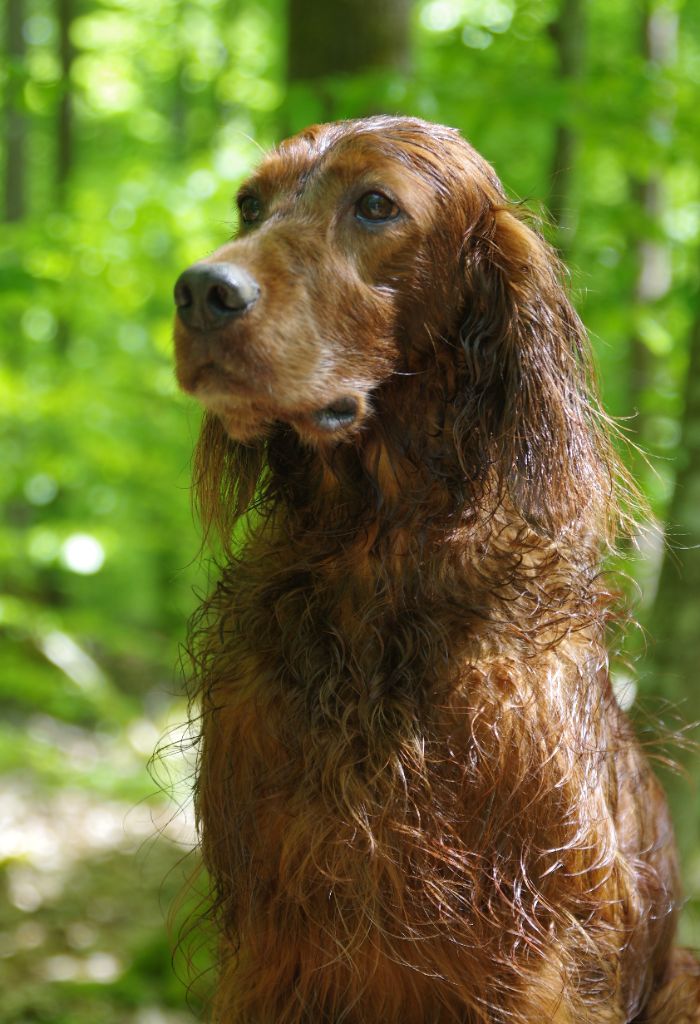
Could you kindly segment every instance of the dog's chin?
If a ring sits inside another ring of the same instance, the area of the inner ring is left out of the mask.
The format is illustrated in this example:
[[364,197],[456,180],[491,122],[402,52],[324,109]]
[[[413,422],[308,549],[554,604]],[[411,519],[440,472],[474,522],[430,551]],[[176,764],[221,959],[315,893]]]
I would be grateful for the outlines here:
[[260,402],[254,397],[246,394],[243,388],[212,387],[208,382],[206,385],[187,388],[190,394],[195,397],[204,409],[218,418],[227,434],[233,440],[251,444],[268,436],[277,418],[275,408],[268,402]]
[[247,443],[267,438],[276,424],[285,424],[293,428],[305,443],[315,446],[323,446],[349,440],[357,433],[369,413],[365,396],[358,392],[346,392],[324,406],[309,410],[297,410],[284,405],[277,406],[269,400],[262,402],[228,394],[215,394],[211,393],[196,395],[203,406],[218,417],[231,440]]

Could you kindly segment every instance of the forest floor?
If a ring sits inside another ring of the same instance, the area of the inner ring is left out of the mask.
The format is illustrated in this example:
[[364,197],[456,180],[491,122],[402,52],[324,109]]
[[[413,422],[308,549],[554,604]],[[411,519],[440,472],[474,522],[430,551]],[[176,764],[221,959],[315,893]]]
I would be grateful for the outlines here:
[[[0,1024],[193,1024],[203,1006],[197,994],[205,968],[201,952],[192,953],[186,925],[196,907],[196,897],[182,895],[194,865],[194,831],[190,810],[167,800],[148,776],[145,758],[131,757],[131,768],[141,776],[137,785],[152,794],[137,801],[107,797],[86,785],[48,786],[31,770],[0,775],[0,992]],[[29,732],[45,732],[44,743],[59,743],[67,762],[95,759],[105,771],[105,758],[114,755],[113,742],[71,727],[58,727],[49,720],[34,719]],[[190,971],[188,960],[200,965]]]

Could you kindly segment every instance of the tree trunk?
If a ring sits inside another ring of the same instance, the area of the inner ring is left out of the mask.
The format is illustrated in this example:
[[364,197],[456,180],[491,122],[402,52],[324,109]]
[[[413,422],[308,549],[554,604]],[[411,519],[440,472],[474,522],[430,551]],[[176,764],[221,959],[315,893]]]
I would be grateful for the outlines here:
[[[700,721],[700,548],[700,312],[698,312],[690,333],[690,348],[675,488],[668,517],[667,546],[649,630],[652,639],[651,660],[655,672],[654,689],[678,707],[675,715],[688,724]],[[700,806],[687,778],[671,776],[666,781],[681,847],[687,854],[695,848],[700,822]],[[698,777],[698,750],[688,753],[670,752],[689,772],[695,781]],[[693,738],[697,743],[699,731],[695,728]]]
[[[557,228],[559,247],[565,250],[574,227],[574,221],[569,203],[571,179],[576,154],[577,138],[568,116],[565,112],[556,123],[555,141],[550,174],[551,185],[548,203],[550,213]],[[584,68],[586,22],[585,17],[584,0],[562,0],[557,20],[550,25],[550,33],[555,44],[558,58],[559,77],[563,92],[568,102],[572,98],[567,95],[582,77]]]
[[326,0],[289,0],[288,75],[290,81],[318,79],[329,75],[350,74],[374,67],[393,68],[407,72],[409,61],[409,22],[410,0],[335,0],[331,3]]
[[62,88],[57,115],[56,137],[57,141],[56,176],[56,184],[59,202],[63,202],[73,163],[74,148],[71,86],[71,71],[74,53],[70,38],[70,30],[73,14],[73,0],[57,0],[57,10],[59,34],[59,58],[61,69]]
[[[643,180],[632,180],[631,185],[632,196],[642,214],[641,222],[646,236],[636,240],[637,272],[634,295],[634,306],[638,310],[663,298],[669,291],[671,284],[671,263],[669,249],[665,242],[649,236],[655,227],[660,223],[664,208],[663,182],[660,174],[656,173]],[[678,27],[677,13],[667,8],[655,6],[648,1],[644,4],[641,31],[643,54],[649,71],[658,73],[669,67],[675,59]],[[636,416],[634,423],[637,439],[643,448],[652,448],[652,441],[648,427],[648,400],[655,386],[656,358],[635,329],[630,340],[631,370],[630,384],[631,404]],[[673,118],[668,106],[649,112],[647,122],[650,135],[657,139],[669,138]],[[638,472],[644,474],[646,466],[638,459]]]
[[18,221],[24,217],[26,206],[26,190],[25,186],[26,164],[25,152],[26,146],[26,118],[21,108],[23,75],[22,64],[25,52],[23,33],[23,0],[7,0],[5,21],[6,27],[6,48],[10,66],[5,99],[5,128],[6,152],[4,190],[4,212],[7,221]]
[[[71,74],[74,52],[70,37],[70,31],[74,13],[72,0],[56,0],[56,10],[58,25],[58,55],[61,68],[61,92],[56,117],[55,134],[56,140],[55,187],[56,201],[59,208],[65,206],[74,160],[74,142]],[[63,316],[58,316],[54,345],[59,356],[63,356],[68,347],[70,335],[70,321]]]
[[[410,0],[289,0],[289,16],[287,67],[290,94],[284,127],[286,131],[299,130],[310,117],[319,120],[334,120],[345,105],[337,101],[332,84],[334,80],[372,70],[405,74],[410,70]],[[375,94],[360,101],[361,109],[354,111],[358,116],[379,113],[386,104]],[[295,110],[295,88],[305,90],[314,102],[297,104],[301,109]]]

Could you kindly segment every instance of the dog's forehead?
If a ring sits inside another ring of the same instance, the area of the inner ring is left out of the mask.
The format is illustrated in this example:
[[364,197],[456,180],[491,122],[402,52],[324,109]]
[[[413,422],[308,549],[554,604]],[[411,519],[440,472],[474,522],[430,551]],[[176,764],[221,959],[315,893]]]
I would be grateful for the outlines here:
[[421,140],[393,136],[375,131],[346,132],[325,139],[304,132],[287,140],[265,158],[247,183],[265,196],[285,194],[300,195],[316,185],[331,180],[350,186],[355,181],[368,180],[374,176],[378,185],[383,179],[397,187],[404,177],[413,187],[422,183],[426,188],[432,187],[439,192],[444,191],[445,159],[435,147],[428,146]]
[[298,136],[282,144],[267,155],[259,165],[248,182],[263,193],[278,192],[290,192],[298,189],[300,184],[309,176],[319,157],[318,151]]

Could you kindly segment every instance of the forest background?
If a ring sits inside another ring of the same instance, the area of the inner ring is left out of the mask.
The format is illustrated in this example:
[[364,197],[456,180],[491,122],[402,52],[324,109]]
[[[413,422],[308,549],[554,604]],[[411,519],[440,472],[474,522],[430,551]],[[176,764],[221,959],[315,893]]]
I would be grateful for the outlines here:
[[[188,616],[208,581],[188,500],[189,462],[200,411],[176,391],[171,364],[172,285],[180,270],[223,242],[233,230],[235,187],[269,145],[309,122],[381,112],[407,113],[454,125],[494,164],[509,191],[543,216],[544,229],[572,268],[572,290],[593,338],[606,405],[651,459],[627,453],[660,525],[621,557],[639,623],[615,665],[616,685],[647,743],[700,717],[700,122],[700,4],[675,0],[4,0],[0,88],[3,128],[0,210],[1,337],[0,722],[0,1022],[174,1024],[194,1019],[208,988],[206,937],[196,926],[199,895],[191,893],[165,918],[195,857],[188,792],[192,769],[178,652]],[[682,940],[700,946],[700,756],[671,745],[688,777],[666,774],[683,850],[688,900],[682,923]],[[160,739],[163,751],[149,776],[147,760]]]

